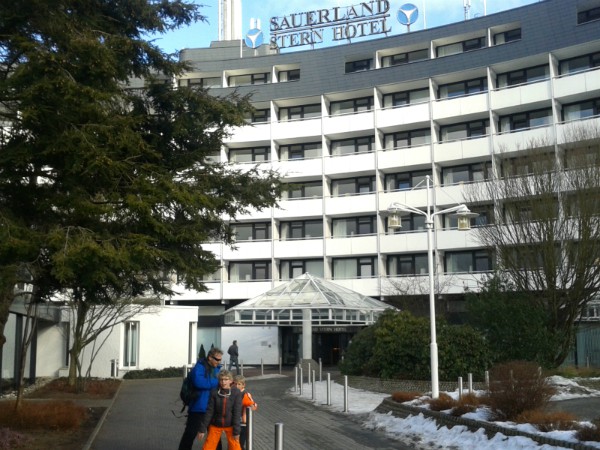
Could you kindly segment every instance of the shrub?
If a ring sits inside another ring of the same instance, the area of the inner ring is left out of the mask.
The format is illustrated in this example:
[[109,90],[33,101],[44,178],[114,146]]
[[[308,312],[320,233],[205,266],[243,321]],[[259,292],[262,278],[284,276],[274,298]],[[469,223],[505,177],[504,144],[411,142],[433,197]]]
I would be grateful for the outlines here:
[[597,419],[593,420],[591,425],[584,426],[579,430],[578,430],[575,437],[581,441],[591,441],[600,442],[600,418],[595,418]]
[[490,383],[489,390],[490,406],[498,418],[506,420],[514,420],[520,414],[527,410],[541,409],[546,405],[555,391],[548,383],[546,377],[542,375],[541,371],[535,363],[523,361],[515,361],[497,365],[490,370]]
[[429,400],[430,409],[434,411],[442,411],[449,410],[456,406],[456,401],[451,397],[447,394],[443,393],[440,393],[438,398]]
[[576,428],[576,424],[577,418],[572,414],[560,411],[550,412],[539,410],[527,410],[518,415],[515,420],[518,423],[526,423],[531,424],[543,432],[547,432],[559,430],[572,430]]
[[422,394],[417,392],[396,391],[398,392],[393,392],[391,396],[393,401],[395,401],[401,403],[411,401],[422,396]]
[[153,369],[133,370],[126,373],[123,377],[123,379],[143,379],[166,378],[171,378],[182,377],[182,367],[168,367],[163,369]]
[[372,364],[372,359],[375,340],[374,332],[375,330],[375,325],[363,329],[353,337],[351,342],[344,355],[344,360],[339,364],[341,372],[348,375],[377,375],[379,364]]

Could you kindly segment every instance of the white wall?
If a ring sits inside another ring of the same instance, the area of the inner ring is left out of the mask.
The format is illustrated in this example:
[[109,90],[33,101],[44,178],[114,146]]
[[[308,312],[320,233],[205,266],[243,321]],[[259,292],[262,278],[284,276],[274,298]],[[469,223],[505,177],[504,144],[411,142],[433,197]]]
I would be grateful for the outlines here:
[[6,342],[2,348],[2,371],[1,378],[13,378],[14,372],[14,359],[15,355],[14,348],[15,326],[15,314],[9,314],[7,322],[4,329],[4,335],[6,339]]
[[223,359],[227,368],[230,359],[226,351],[235,339],[239,348],[239,361],[246,366],[249,365],[255,366],[260,365],[262,359],[263,364],[270,365],[274,365],[279,364],[279,334],[277,326],[241,326],[227,327],[225,326],[221,328],[221,338],[222,348],[224,352]]
[[[57,377],[59,369],[65,366],[67,349],[66,346],[66,333],[68,332],[67,323],[51,324],[39,321],[37,345],[36,364],[36,377]],[[28,363],[25,374],[28,375],[29,365]]]

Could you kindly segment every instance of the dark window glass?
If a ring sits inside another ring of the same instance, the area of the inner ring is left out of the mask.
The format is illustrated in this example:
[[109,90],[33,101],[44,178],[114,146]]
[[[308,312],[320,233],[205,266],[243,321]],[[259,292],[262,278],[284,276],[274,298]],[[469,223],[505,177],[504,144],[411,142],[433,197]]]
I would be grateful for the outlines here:
[[351,73],[370,70],[373,63],[373,59],[366,59],[362,60],[348,62],[345,65],[345,73]]

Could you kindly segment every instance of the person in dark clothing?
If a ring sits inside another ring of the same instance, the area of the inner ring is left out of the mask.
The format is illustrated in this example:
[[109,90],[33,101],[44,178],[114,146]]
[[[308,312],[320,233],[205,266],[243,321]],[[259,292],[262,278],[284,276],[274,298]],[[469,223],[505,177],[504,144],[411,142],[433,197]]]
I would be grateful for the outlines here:
[[232,344],[228,349],[228,353],[230,357],[228,369],[230,371],[232,370],[232,366],[235,364],[236,369],[236,373],[238,376],[240,371],[239,368],[239,364],[238,359],[239,355],[239,351],[237,343],[237,340],[234,340]]
[[200,359],[192,369],[194,386],[198,389],[198,395],[194,402],[189,406],[185,429],[181,438],[178,449],[181,450],[191,450],[195,439],[198,433],[207,410],[211,391],[219,386],[218,377],[223,351],[218,348],[213,347],[209,352],[206,358]]
[[222,370],[218,375],[219,381],[219,387],[211,392],[208,403],[207,410],[202,422],[198,438],[202,439],[208,429],[208,433],[202,450],[215,450],[221,441],[222,432],[225,432],[228,443],[228,450],[241,450],[239,441],[241,429],[242,405],[242,394],[233,383],[233,377],[230,371],[226,370]]

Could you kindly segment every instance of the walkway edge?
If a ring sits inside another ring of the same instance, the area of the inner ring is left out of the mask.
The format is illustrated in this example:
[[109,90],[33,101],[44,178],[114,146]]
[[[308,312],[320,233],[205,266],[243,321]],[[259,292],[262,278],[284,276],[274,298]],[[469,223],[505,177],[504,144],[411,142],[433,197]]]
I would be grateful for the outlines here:
[[101,429],[108,414],[120,392],[122,386],[124,382],[122,379],[117,390],[113,396],[111,402],[106,408],[93,431],[91,434],[82,450],[90,450],[91,446],[100,430]]

